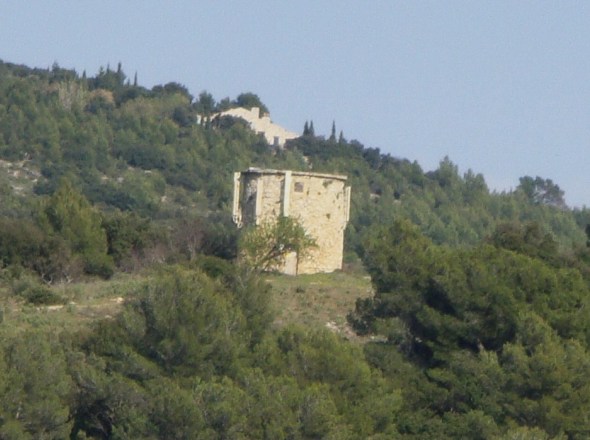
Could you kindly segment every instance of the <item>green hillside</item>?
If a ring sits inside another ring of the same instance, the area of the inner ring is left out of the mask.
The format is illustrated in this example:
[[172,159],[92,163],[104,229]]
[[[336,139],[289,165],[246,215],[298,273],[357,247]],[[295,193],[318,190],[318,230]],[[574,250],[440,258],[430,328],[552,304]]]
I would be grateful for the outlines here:
[[[127,78],[122,67],[101,69],[94,77],[58,67],[42,70],[0,61],[0,435],[0,439],[185,439],[584,439],[589,437],[590,371],[590,210],[568,208],[558,184],[545,177],[522,176],[514,192],[491,192],[482,175],[469,171],[461,175],[449,157],[428,173],[419,164],[369,148],[334,131],[321,137],[307,121],[301,137],[288,142],[284,149],[274,148],[237,118],[212,119],[213,113],[235,106],[267,107],[251,92],[218,101],[205,91],[196,96],[174,81],[148,89]],[[351,218],[345,236],[345,267],[341,272],[295,277],[261,273],[236,261],[240,239],[231,219],[232,173],[250,166],[347,174],[352,190]]]

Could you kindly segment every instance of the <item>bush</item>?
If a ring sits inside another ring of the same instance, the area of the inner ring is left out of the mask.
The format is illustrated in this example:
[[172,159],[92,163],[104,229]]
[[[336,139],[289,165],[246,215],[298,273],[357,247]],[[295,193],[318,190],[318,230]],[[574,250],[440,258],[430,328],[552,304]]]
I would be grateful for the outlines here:
[[48,287],[31,278],[28,277],[15,281],[12,286],[12,290],[13,294],[21,297],[31,304],[38,305],[50,305],[65,304],[65,299]]
[[112,258],[108,255],[97,253],[93,253],[85,256],[84,270],[87,274],[99,276],[105,279],[112,277],[114,270],[114,264]]

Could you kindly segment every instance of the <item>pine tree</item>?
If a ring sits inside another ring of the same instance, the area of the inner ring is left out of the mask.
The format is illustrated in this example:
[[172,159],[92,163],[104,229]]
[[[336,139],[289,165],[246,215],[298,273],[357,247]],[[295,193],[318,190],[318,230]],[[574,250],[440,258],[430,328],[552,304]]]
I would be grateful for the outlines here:
[[98,274],[105,276],[110,276],[112,269],[112,262],[107,255],[107,239],[105,230],[101,227],[101,216],[81,193],[76,190],[69,180],[63,179],[55,192],[47,201],[43,211],[46,220],[52,230],[67,242],[73,253],[81,256],[87,273]]
[[332,142],[335,142],[336,140],[336,130],[335,121],[333,121],[330,138],[328,139]]

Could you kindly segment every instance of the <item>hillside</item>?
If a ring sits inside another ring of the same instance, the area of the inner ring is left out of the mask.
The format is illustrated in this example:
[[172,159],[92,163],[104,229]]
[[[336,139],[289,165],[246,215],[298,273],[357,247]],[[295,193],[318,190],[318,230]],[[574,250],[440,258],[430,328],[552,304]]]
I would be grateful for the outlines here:
[[[268,109],[253,92],[217,101],[205,91],[196,98],[182,85],[173,82],[148,89],[127,79],[122,67],[101,69],[95,77],[60,68],[36,69],[0,61],[0,397],[0,439],[133,439],[138,438],[255,439],[585,439],[590,429],[588,421],[590,358],[590,210],[567,208],[561,188],[548,178],[523,176],[514,192],[490,192],[482,175],[469,171],[462,175],[448,157],[435,170],[426,173],[419,165],[336,135],[319,136],[307,121],[301,136],[276,149],[238,118],[212,116],[233,107]],[[337,273],[292,277],[260,272],[236,259],[243,237],[231,222],[232,173],[250,166],[347,174],[352,190],[351,215],[345,238],[345,268]]]
[[[6,165],[2,167],[2,181],[17,176],[5,166],[20,166],[32,173],[23,194],[38,197],[52,193],[65,176],[94,205],[106,212],[132,212],[160,223],[186,218],[227,217],[231,194],[231,172],[251,166],[335,172],[348,175],[353,188],[352,220],[348,232],[347,248],[355,252],[361,232],[373,222],[387,222],[394,218],[408,218],[436,242],[454,245],[473,244],[491,234],[498,223],[535,221],[567,248],[585,242],[583,229],[589,221],[587,210],[569,210],[563,203],[563,192],[549,179],[522,176],[521,184],[514,192],[497,194],[489,191],[483,176],[470,171],[462,175],[448,157],[442,160],[438,169],[426,174],[417,163],[394,157],[332,133],[327,140],[308,130],[303,137],[288,142],[286,149],[273,149],[238,119],[227,117],[212,125],[209,117],[217,111],[240,105],[266,108],[256,95],[246,92],[232,101],[228,97],[219,102],[203,91],[196,100],[182,85],[173,82],[149,90],[130,83],[120,65],[116,71],[105,69],[92,78],[80,77],[77,73],[54,66],[51,70],[33,69],[2,62],[0,69],[0,157]],[[4,198],[19,195],[21,183],[14,181],[10,184],[18,191],[5,191]],[[22,198],[22,215],[30,208]],[[25,179],[27,173],[16,173]],[[18,216],[13,210],[9,215]]]

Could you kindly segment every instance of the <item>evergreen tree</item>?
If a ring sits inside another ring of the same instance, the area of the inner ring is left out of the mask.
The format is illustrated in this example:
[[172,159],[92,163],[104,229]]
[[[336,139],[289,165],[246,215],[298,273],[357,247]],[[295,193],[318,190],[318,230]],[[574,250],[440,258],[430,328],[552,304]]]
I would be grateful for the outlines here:
[[69,245],[73,253],[82,257],[84,264],[84,268],[87,273],[108,276],[112,275],[112,261],[107,255],[107,242],[106,231],[102,228],[100,214],[94,210],[86,198],[74,188],[69,180],[63,179],[55,192],[48,200],[43,211],[44,217],[53,232],[64,239]]
[[246,92],[239,95],[234,102],[234,104],[240,107],[252,109],[254,107],[258,107],[260,112],[260,116],[264,115],[269,113],[269,109],[260,99],[256,94],[250,92]]
[[333,121],[332,125],[331,134],[329,140],[331,142],[335,142],[336,140],[336,130],[335,121]]

